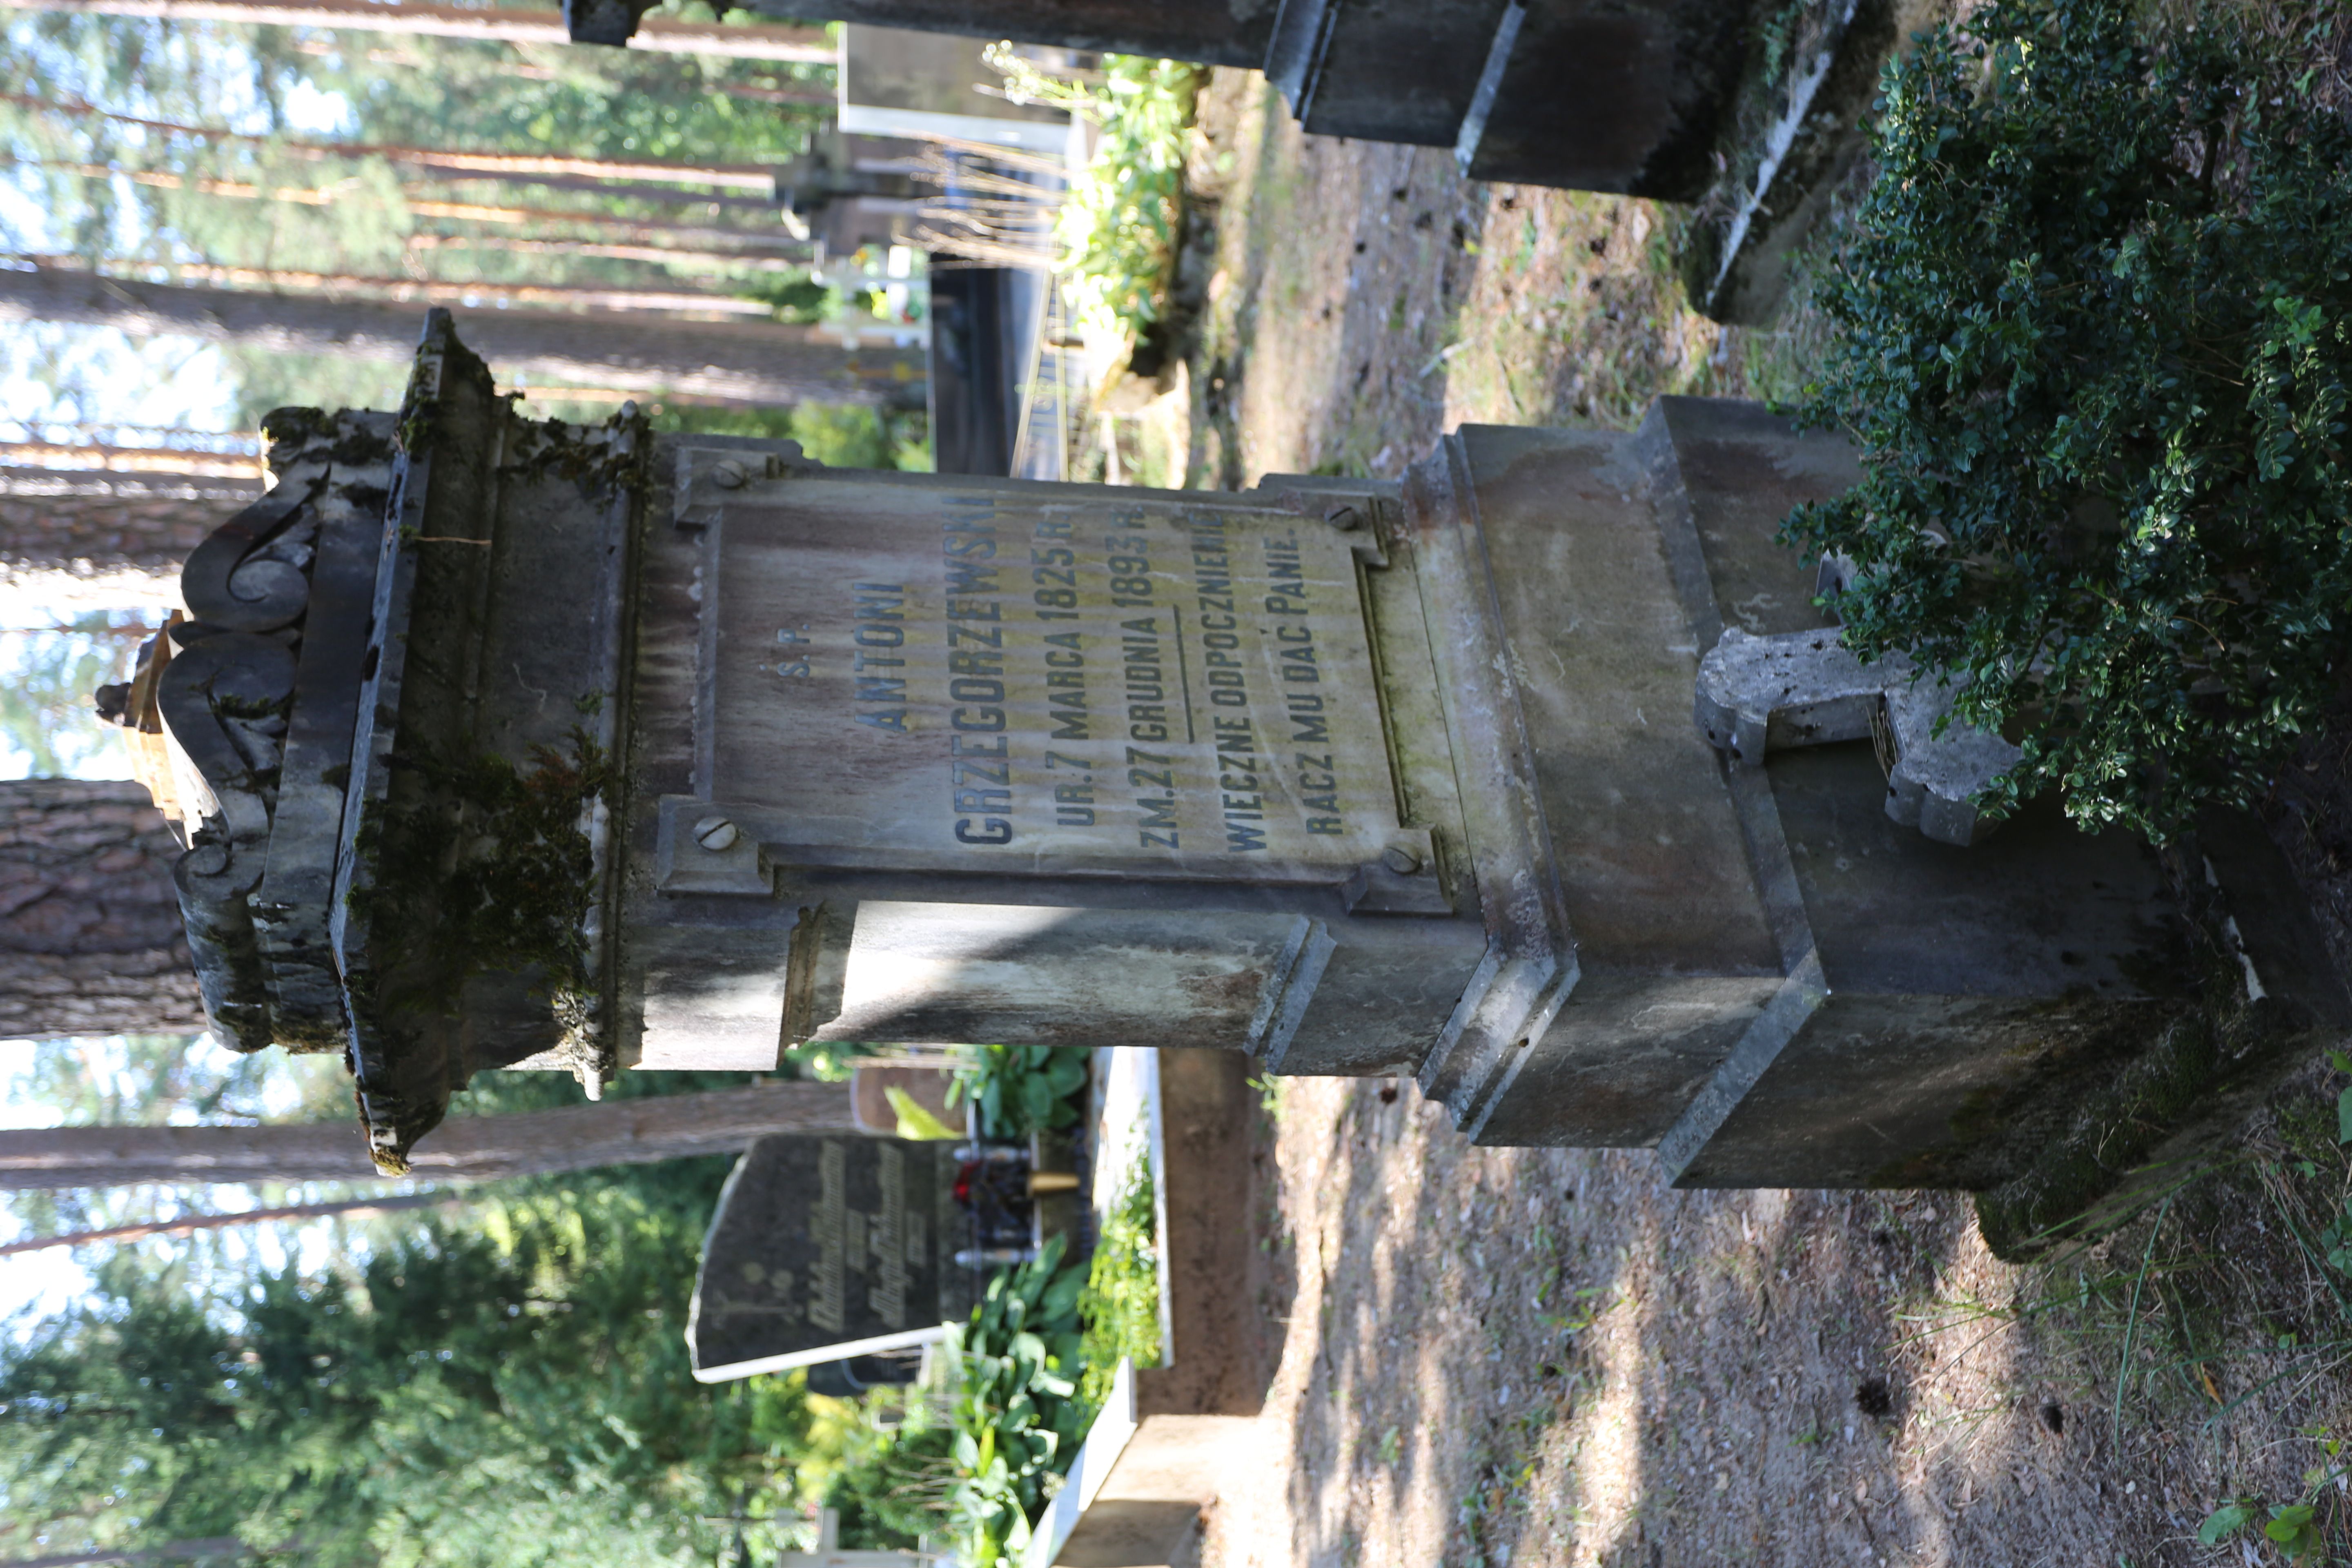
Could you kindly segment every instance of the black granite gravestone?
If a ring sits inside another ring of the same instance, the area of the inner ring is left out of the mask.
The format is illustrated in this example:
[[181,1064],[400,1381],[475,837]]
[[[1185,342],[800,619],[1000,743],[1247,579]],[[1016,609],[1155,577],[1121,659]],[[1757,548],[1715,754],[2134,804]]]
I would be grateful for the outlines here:
[[958,1166],[950,1145],[873,1138],[781,1135],[761,1140],[742,1156],[722,1192],[705,1247],[690,1311],[688,1341],[697,1376],[706,1382],[744,1374],[748,1365],[774,1370],[911,1349],[937,1337],[940,1325],[968,1317],[973,1301],[971,1272],[954,1260],[970,1224],[952,1194]]

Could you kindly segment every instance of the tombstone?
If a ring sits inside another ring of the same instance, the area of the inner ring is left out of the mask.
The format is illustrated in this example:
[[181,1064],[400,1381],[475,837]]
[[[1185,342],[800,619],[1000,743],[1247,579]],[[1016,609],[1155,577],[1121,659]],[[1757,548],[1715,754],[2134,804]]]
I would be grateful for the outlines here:
[[[1264,70],[1307,132],[1449,149],[1470,177],[1697,203],[1681,262],[1694,305],[1725,321],[1759,323],[1776,313],[1794,255],[1865,143],[1859,124],[1875,94],[1880,68],[1898,45],[1898,8],[1881,0],[1806,0],[1796,5],[1695,0],[1209,0],[1141,5],[1138,0],[760,0],[752,8],[795,20],[818,15],[850,25],[1158,57]],[[579,0],[574,41],[621,43],[635,23],[612,30],[640,0]]]
[[761,1140],[741,1156],[723,1188],[704,1247],[690,1309],[688,1339],[696,1377],[708,1383],[836,1362],[853,1384],[908,1381],[904,1356],[942,1338],[942,1325],[967,1320],[976,1301],[975,1271],[956,1259],[971,1244],[969,1217],[955,1200],[957,1161],[953,1146],[878,1138],[779,1135]]
[[[820,14],[858,30],[905,31],[1169,58],[1264,70],[1309,132],[1454,149],[1471,176],[1690,200],[1707,187],[1722,122],[1752,57],[1763,51],[1769,7],[1709,0],[1644,0],[1608,5],[1510,0],[1420,0],[1415,4],[1285,0],[1141,5],[1127,0],[839,0],[764,3],[757,8],[802,19]],[[1841,33],[1855,6],[1825,6],[1823,26]]]
[[1244,493],[1174,492],[821,468],[790,443],[650,434],[630,411],[600,428],[520,420],[436,311],[399,418],[344,414],[278,440],[278,486],[191,557],[184,624],[125,718],[159,707],[197,835],[179,876],[208,1006],[236,1043],[347,1048],[373,1146],[393,1169],[477,1068],[567,1067],[593,1087],[624,1068],[773,1069],[782,1045],[806,1040],[1219,1047],[1283,1075],[1409,1075],[1481,1144],[1655,1147],[1683,1184],[2000,1188],[2035,1215],[2087,1202],[2163,1142],[2221,1124],[2283,1060],[2351,1012],[2276,852],[2251,821],[2214,820],[2185,868],[2122,834],[2083,835],[2042,804],[1966,847],[1921,831],[1945,820],[1888,784],[1866,732],[1878,704],[1843,687],[1816,712],[1762,704],[1718,658],[1704,705],[1701,665],[1727,637],[1827,639],[1810,574],[1772,537],[1788,507],[1852,482],[1853,453],[1740,403],[1664,399],[1637,433],[1466,427],[1402,481],[1278,476]]

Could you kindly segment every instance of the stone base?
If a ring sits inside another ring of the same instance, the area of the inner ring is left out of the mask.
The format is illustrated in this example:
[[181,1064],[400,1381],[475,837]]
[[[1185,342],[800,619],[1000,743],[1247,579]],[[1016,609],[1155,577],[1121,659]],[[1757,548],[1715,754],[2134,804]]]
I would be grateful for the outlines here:
[[1758,326],[1774,319],[1787,292],[1793,263],[1850,170],[1867,150],[1864,125],[1882,69],[1902,36],[1901,0],[1805,0],[1780,12],[1774,46],[1753,61],[1727,117],[1716,178],[1699,203],[1678,264],[1692,307],[1725,324]]
[[1217,1499],[1222,1473],[1246,1442],[1253,1423],[1235,1416],[1158,1415],[1144,1416],[1102,1487],[1052,1561],[1056,1568],[1193,1568],[1198,1563],[1203,1517]]

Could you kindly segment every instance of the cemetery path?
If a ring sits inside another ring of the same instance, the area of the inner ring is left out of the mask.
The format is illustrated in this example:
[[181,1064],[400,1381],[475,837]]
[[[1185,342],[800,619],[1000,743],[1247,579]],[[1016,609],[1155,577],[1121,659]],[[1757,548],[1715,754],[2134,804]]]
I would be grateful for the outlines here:
[[[2198,1523],[2230,1491],[2295,1498],[2331,1421],[2338,1417],[2331,1364],[2260,1363],[2196,1351],[2195,1274],[2151,1281],[2136,1229],[2067,1271],[2015,1268],[1990,1258],[1956,1194],[1676,1193],[1646,1152],[1474,1150],[1409,1085],[1290,1080],[1269,1135],[1280,1188],[1261,1244],[1289,1265],[1281,1363],[1248,1453],[1236,1453],[1203,1550],[1207,1568],[1517,1568],[1866,1563],[2133,1565],[2284,1561],[2271,1546],[2197,1546]],[[1819,328],[1800,310],[1775,332],[1724,331],[1682,310],[1670,268],[1676,216],[1643,201],[1464,183],[1444,152],[1302,137],[1257,77],[1222,71],[1203,97],[1192,180],[1221,204],[1188,375],[1192,484],[1232,489],[1275,471],[1395,474],[1460,422],[1633,425],[1658,393],[1785,394],[1801,380]],[[2320,1301],[2323,1283],[2291,1247],[2242,1265]],[[2251,1253],[2284,1246],[2255,1215],[2215,1233]],[[2263,1346],[2297,1319],[2261,1321]]]
[[[1647,1152],[1475,1150],[1407,1085],[1303,1079],[1284,1085],[1276,1141],[1282,1191],[1276,1246],[1293,1249],[1297,1281],[1283,1357],[1248,1455],[1234,1454],[1202,1559],[1210,1567],[1685,1568],[1746,1563],[1802,1568],[1826,1563],[2139,1565],[2216,1561],[2192,1536],[2213,1499],[2213,1443],[2197,1417],[2151,1420],[2136,1400],[2115,1445],[2112,1372],[2016,1310],[2030,1278],[1984,1251],[1964,1201],[1948,1194],[1683,1193],[1667,1187]],[[2234,1432],[2225,1439],[2239,1473],[2297,1468],[2300,1458],[2244,1452]]]

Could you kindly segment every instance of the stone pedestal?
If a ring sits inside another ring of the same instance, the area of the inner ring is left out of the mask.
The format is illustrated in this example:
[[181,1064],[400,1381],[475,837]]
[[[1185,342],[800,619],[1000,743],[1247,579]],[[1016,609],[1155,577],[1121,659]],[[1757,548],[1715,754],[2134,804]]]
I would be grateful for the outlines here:
[[[625,416],[599,430],[518,420],[436,314],[401,418],[324,425],[270,495],[191,562],[191,609],[160,684],[205,826],[182,876],[215,1016],[246,1044],[348,1042],[378,1152],[394,1163],[474,1068],[767,1068],[799,1040],[1223,1047],[1281,1074],[1412,1075],[1483,1143],[1656,1146],[1686,1184],[1997,1186],[2113,1120],[2144,1138],[2347,1009],[2263,836],[2218,823],[2191,879],[2128,837],[2083,835],[2039,809],[1961,848],[1893,819],[1872,745],[1776,719],[1770,755],[1728,756],[1693,721],[1700,658],[1730,629],[1762,637],[1820,627],[1810,578],[1772,537],[1786,509],[1851,481],[1851,453],[1742,405],[1668,399],[1636,435],[1471,427],[1399,484],[1284,477],[1233,495],[824,470],[788,443],[647,436]],[[198,579],[271,603],[276,631],[236,631]],[[330,596],[330,525],[351,531],[352,580]],[[2215,1047],[2215,1008],[2251,1023]]]

